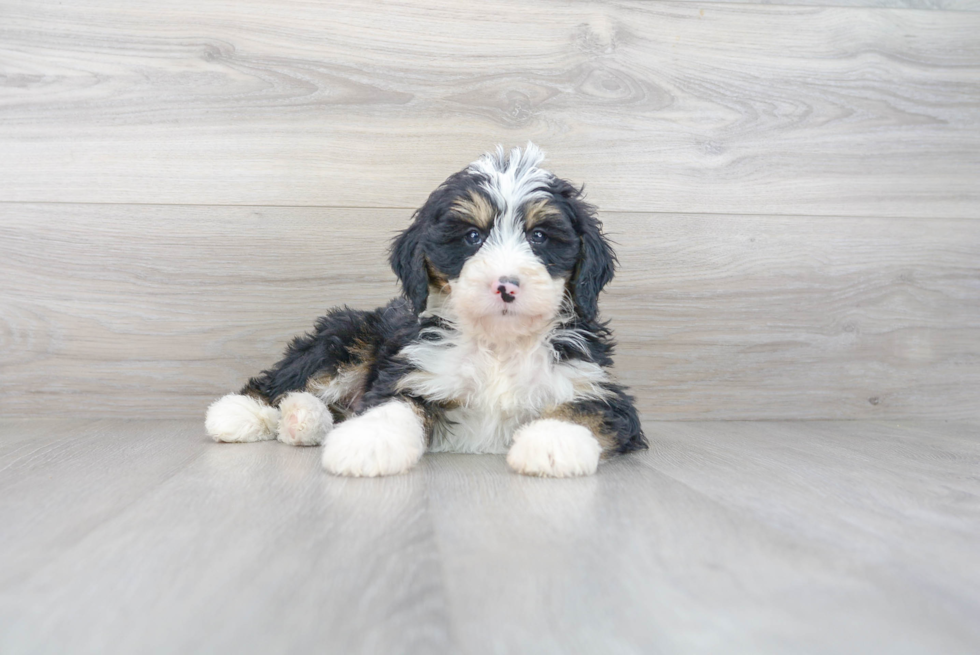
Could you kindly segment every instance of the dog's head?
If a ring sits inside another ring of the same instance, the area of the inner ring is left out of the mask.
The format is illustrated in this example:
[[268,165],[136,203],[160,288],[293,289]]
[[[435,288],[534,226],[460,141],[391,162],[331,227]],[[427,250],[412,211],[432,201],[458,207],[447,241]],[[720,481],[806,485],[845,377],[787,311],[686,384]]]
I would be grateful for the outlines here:
[[523,151],[516,147],[507,157],[501,147],[448,178],[415,214],[411,225],[396,238],[391,249],[391,264],[416,312],[449,304],[454,315],[467,324],[500,333],[527,333],[552,323],[567,298],[580,318],[595,319],[599,292],[614,276],[615,256],[601,230],[594,208],[585,202],[579,189],[538,167],[544,155],[530,142]]

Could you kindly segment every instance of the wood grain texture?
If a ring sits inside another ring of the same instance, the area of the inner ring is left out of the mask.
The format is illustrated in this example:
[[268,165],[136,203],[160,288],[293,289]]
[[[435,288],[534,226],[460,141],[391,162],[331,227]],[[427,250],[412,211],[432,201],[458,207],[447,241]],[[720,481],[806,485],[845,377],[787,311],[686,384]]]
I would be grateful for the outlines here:
[[[653,423],[651,452],[605,464],[596,477],[552,483],[509,475],[503,461],[493,458],[435,457],[426,467],[455,633],[463,643],[480,644],[467,652],[685,653],[694,652],[866,652],[895,649],[910,652],[971,652],[980,637],[975,621],[980,596],[977,468],[980,458],[977,426],[899,426],[868,423],[706,423]],[[488,600],[506,596],[506,604]]]
[[275,444],[215,444],[206,440],[199,421],[46,421],[0,420],[0,651],[7,653],[130,653],[134,652],[541,653],[974,653],[980,646],[976,617],[980,609],[980,427],[974,422],[653,422],[651,451],[606,462],[592,478],[554,481],[510,474],[501,456],[429,455],[408,475],[378,480],[338,479],[321,472],[317,450]]
[[[601,302],[619,340],[617,374],[635,391],[640,408],[657,419],[893,418],[978,418],[980,385],[980,223],[971,220],[713,216],[604,213],[606,229],[616,243],[622,266]],[[10,416],[200,417],[209,401],[241,386],[248,377],[275,362],[290,337],[310,329],[315,318],[336,304],[372,309],[398,293],[384,254],[390,237],[407,224],[410,212],[398,210],[26,204],[5,204],[0,237],[0,413]]]
[[222,449],[205,438],[198,422],[24,422],[4,422],[0,439],[21,442],[2,455],[0,565],[0,651],[7,653],[42,652],[102,653],[165,652],[226,652],[447,653],[448,624],[440,586],[440,568],[420,475],[385,480],[353,481],[326,476],[319,465],[319,449],[282,449],[268,443],[245,449]]
[[980,190],[980,14],[965,12],[652,2],[526,3],[513,0],[485,3],[314,3],[261,0],[228,4],[99,0],[71,3],[4,0],[0,25],[0,200],[47,201],[415,207],[442,179],[497,143],[520,144],[531,138],[548,150],[556,173],[590,185],[595,200],[607,210],[836,215],[978,217]]
[[[765,0],[756,4],[771,5],[827,7],[882,8],[924,10],[961,11],[980,11],[980,1],[976,0]],[[740,0],[711,0],[711,3],[698,3],[699,8],[709,4],[730,2],[742,4]]]

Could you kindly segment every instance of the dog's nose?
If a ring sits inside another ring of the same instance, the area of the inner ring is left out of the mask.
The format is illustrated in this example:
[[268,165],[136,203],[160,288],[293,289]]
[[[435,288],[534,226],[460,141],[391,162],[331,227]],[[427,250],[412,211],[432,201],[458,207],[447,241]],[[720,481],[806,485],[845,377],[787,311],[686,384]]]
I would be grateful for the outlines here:
[[514,301],[519,292],[519,281],[517,277],[501,276],[498,281],[493,284],[494,293],[499,294],[505,303],[509,303]]

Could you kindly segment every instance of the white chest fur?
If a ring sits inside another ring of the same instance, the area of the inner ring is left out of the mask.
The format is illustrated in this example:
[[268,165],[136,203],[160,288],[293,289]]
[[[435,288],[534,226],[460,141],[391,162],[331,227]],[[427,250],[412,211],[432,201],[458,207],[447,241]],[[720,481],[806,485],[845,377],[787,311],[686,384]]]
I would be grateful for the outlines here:
[[584,398],[596,398],[604,395],[600,384],[607,379],[605,371],[596,364],[580,361],[559,362],[550,341],[540,339],[518,340],[498,345],[458,336],[434,342],[418,342],[401,351],[419,369],[402,379],[401,388],[431,401],[449,406],[444,419],[436,424],[430,449],[434,451],[480,453],[505,453],[510,445],[514,430],[537,417],[547,408]]

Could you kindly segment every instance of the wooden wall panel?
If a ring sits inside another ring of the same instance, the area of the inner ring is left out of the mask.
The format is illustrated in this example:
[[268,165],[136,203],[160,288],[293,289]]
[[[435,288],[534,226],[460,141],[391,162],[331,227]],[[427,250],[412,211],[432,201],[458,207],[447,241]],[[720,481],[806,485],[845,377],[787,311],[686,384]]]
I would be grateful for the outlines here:
[[215,3],[181,0],[162,4],[132,0],[5,1],[0,6],[0,201],[33,201],[415,207],[443,177],[498,142],[518,145],[531,138],[548,150],[556,172],[588,185],[606,210],[976,218],[980,192],[980,14],[968,12],[622,1],[597,3],[540,2],[310,3],[291,0]]
[[[863,218],[723,216],[605,213],[606,229],[617,242],[622,265],[602,304],[619,337],[618,374],[632,387],[646,416],[665,419],[834,418],[978,418],[980,390],[980,222],[963,219],[908,220]],[[388,239],[409,221],[403,210],[116,205],[2,204],[0,242],[0,415],[196,417],[216,395],[238,388],[250,374],[274,362],[287,339],[305,329],[329,305],[376,306],[397,292],[384,258]]]
[[[980,1],[976,0],[769,0],[760,4],[773,5],[827,7],[882,8],[920,10],[963,11],[980,11]],[[699,2],[697,6],[704,6],[708,4],[732,2],[742,4],[739,0],[711,0],[710,3]],[[688,0],[695,3],[697,0]]]

